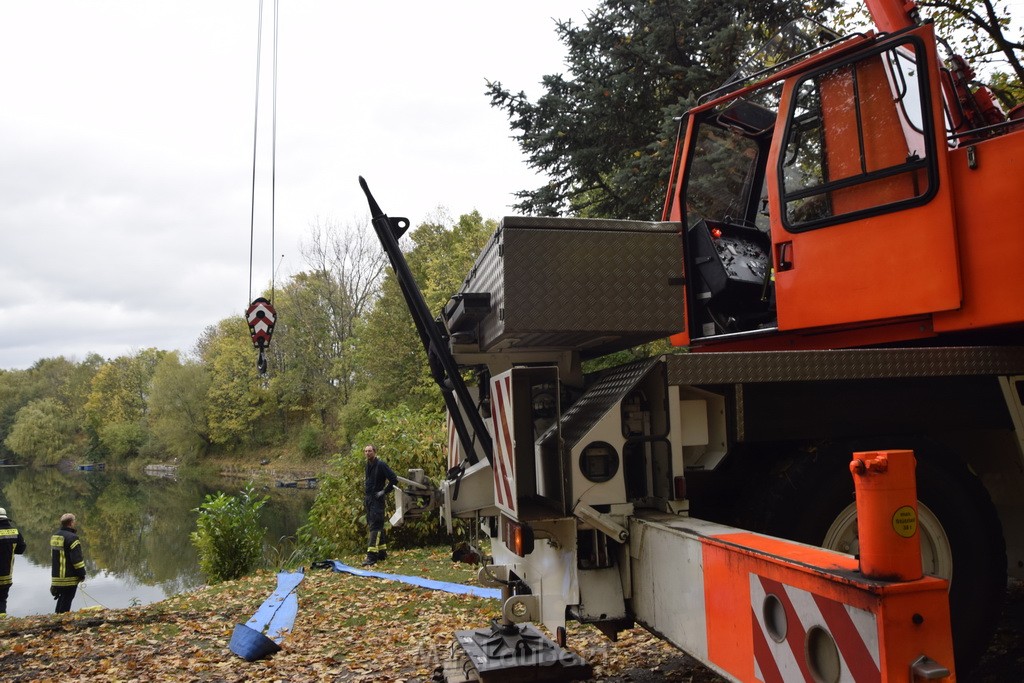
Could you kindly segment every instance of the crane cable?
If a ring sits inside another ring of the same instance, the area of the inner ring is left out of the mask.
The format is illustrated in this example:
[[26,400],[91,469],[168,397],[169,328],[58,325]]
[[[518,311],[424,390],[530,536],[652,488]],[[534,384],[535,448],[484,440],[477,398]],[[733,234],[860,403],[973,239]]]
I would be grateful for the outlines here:
[[253,139],[249,266],[249,298],[251,302],[245,313],[254,347],[258,350],[257,368],[260,374],[266,374],[267,366],[265,351],[270,342],[276,318],[276,312],[272,303],[275,292],[275,264],[274,260],[275,246],[276,200],[276,137],[279,0],[274,0],[272,99],[271,206],[271,300],[261,297],[252,300],[255,230],[255,209],[259,114],[263,21],[263,0],[260,0],[258,18]]

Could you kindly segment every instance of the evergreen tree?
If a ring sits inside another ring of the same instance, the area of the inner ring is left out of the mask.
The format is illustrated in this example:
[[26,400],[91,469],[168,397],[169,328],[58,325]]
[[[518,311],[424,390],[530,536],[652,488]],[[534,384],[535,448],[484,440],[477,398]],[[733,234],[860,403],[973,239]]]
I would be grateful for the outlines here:
[[491,103],[507,113],[515,136],[532,167],[553,178],[539,189],[518,191],[516,209],[527,214],[558,215],[568,213],[594,217],[649,219],[659,218],[671,165],[678,118],[698,97],[723,83],[751,49],[767,41],[778,28],[802,13],[801,3],[787,1],[768,3],[745,0],[653,0],[644,3],[604,0],[580,27],[571,21],[557,22],[557,33],[567,48],[568,73],[544,76],[544,94],[535,102],[495,81],[488,86]]

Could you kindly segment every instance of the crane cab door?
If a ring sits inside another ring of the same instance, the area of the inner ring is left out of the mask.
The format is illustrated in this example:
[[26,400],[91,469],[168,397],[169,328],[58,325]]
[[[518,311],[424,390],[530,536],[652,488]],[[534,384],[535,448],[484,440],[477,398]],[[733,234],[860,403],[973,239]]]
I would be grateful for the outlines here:
[[778,120],[772,138],[766,173],[777,328],[779,332],[912,317],[959,307],[961,296],[954,219],[935,44],[929,25],[846,56],[824,62],[786,79],[782,84]]

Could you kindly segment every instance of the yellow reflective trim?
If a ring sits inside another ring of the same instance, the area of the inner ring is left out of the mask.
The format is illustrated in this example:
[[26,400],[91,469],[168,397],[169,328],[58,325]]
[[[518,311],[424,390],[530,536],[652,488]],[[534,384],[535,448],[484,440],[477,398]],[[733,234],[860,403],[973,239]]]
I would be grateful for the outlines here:
[[69,549],[73,549],[80,546],[80,542],[77,538],[69,547]]
[[77,585],[79,581],[77,577],[53,577],[51,581],[51,585],[56,586],[64,587],[69,586],[73,586]]
[[76,563],[72,566],[77,569],[81,569],[85,567],[85,565],[84,561],[82,562]]
[[0,537],[16,537],[19,533],[16,528],[12,528],[8,529],[0,529]]
[[63,547],[64,537],[58,534],[56,534],[50,537],[50,543],[51,547]]

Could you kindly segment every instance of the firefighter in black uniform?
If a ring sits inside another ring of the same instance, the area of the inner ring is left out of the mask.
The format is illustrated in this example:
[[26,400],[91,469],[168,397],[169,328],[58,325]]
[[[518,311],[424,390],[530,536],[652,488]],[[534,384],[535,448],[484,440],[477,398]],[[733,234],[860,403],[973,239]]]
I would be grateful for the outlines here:
[[386,545],[384,531],[385,500],[387,495],[398,483],[397,476],[385,462],[377,457],[375,445],[370,444],[363,449],[366,460],[364,501],[368,532],[367,556],[362,565],[371,565],[386,558]]
[[68,512],[60,518],[61,527],[50,538],[52,566],[51,577],[51,594],[56,600],[55,613],[69,612],[78,586],[86,577],[83,549],[76,532],[76,517]]
[[23,554],[26,549],[26,544],[21,534],[9,519],[5,509],[0,507],[0,617],[6,616],[7,600],[12,583],[14,554]]

